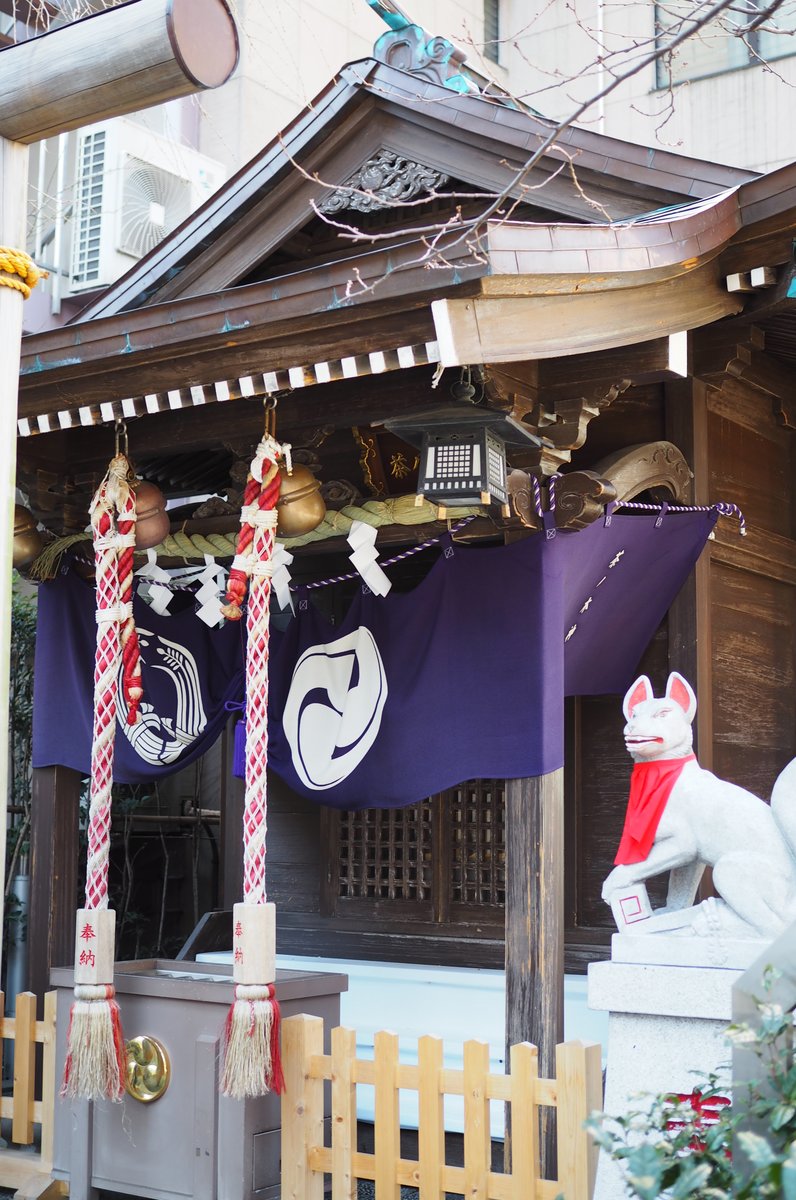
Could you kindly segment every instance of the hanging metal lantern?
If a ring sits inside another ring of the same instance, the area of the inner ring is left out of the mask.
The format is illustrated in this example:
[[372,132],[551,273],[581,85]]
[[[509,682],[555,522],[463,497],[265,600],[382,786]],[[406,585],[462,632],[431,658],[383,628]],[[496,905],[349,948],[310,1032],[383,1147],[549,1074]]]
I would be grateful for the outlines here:
[[170,522],[166,509],[166,500],[160,489],[152,483],[142,480],[135,484],[136,506],[136,521],[135,546],[137,550],[146,550],[160,544],[168,534],[170,529]]
[[300,536],[313,530],[321,523],[326,513],[326,506],[320,494],[320,482],[306,466],[295,464],[290,472],[284,463],[279,468],[281,484],[277,508],[278,518],[277,533],[284,537],[293,537]]
[[506,414],[480,406],[451,404],[404,418],[390,419],[384,422],[386,427],[421,450],[417,488],[418,496],[444,508],[496,503],[507,511],[508,502],[506,446],[539,447],[543,442],[526,427]]
[[37,527],[36,519],[28,509],[20,505],[15,505],[14,516],[14,529],[12,559],[13,567],[18,569],[27,565],[37,558],[43,547],[43,538]]

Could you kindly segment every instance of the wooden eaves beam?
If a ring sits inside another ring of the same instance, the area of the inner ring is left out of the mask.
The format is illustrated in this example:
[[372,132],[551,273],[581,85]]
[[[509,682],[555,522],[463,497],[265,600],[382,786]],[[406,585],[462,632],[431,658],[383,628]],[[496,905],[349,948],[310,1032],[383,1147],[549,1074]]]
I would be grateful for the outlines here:
[[[88,403],[96,403],[268,371],[402,345],[435,340],[429,301],[443,293],[453,271],[425,271],[421,267],[388,273],[376,263],[373,277],[380,281],[374,293],[355,302],[341,303],[338,281],[324,268],[315,279],[315,289],[295,276],[95,319],[24,338],[20,385],[19,417],[27,417]],[[458,285],[457,294],[470,293],[472,285]]]
[[578,276],[572,276],[572,291],[563,294],[546,292],[541,285],[535,295],[494,295],[496,279],[485,281],[484,294],[475,298],[454,298],[436,301],[431,307],[443,366],[553,358],[635,344],[702,326],[741,311],[743,300],[726,292],[717,276],[715,264],[710,263],[687,274],[650,282],[640,278],[624,287],[612,287],[605,291],[580,291]]

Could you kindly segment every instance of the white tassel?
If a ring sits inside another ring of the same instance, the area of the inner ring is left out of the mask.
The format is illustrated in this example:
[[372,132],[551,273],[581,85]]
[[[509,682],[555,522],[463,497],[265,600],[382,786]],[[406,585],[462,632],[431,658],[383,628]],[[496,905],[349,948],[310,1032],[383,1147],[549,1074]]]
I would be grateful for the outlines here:
[[74,990],[75,998],[72,1008],[67,1041],[67,1055],[61,1095],[66,1098],[120,1101],[124,1090],[125,1050],[118,1005],[115,1000],[115,988],[107,985],[77,985]]
[[281,1093],[284,1083],[279,1052],[279,1035],[280,1013],[273,986],[238,985],[235,992],[236,998],[228,1013],[224,1034],[223,1068],[221,1090],[224,1095],[237,1099],[260,1096],[270,1091]]

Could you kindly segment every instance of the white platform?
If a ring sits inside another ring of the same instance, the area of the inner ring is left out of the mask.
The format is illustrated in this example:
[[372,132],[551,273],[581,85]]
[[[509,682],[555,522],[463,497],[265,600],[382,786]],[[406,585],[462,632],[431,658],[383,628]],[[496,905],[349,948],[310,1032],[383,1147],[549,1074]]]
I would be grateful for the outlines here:
[[[729,1095],[731,1078],[731,1050],[725,1035],[731,1019],[732,987],[742,971],[712,966],[650,964],[611,961],[592,964],[589,969],[588,988],[590,1006],[610,1014],[604,1111],[618,1115],[646,1109],[645,1095],[668,1093],[688,1094],[711,1074],[718,1076],[718,1086]],[[619,1166],[601,1152],[594,1200],[626,1200],[627,1193]],[[619,943],[656,940],[623,936],[614,939]]]
[[611,961],[652,965],[718,967],[744,970],[759,958],[763,944],[760,939],[708,938],[693,936],[682,936],[646,935],[638,933],[622,933],[613,935]]
[[[367,1059],[373,1056],[373,1038],[376,1031],[386,1029],[399,1034],[401,1062],[416,1064],[417,1037],[427,1034],[444,1039],[444,1067],[462,1069],[464,1040],[485,1040],[490,1046],[490,1069],[496,1073],[504,1073],[505,1011],[505,975],[504,971],[370,961],[277,955],[276,964],[279,969],[339,972],[348,975],[350,989],[341,995],[341,1024],[357,1031],[357,1055]],[[607,1044],[608,1013],[591,1011],[587,1006],[587,982],[585,976],[565,976],[565,1038]],[[445,1100],[445,1124],[448,1131],[463,1131],[463,1101],[455,1096]],[[403,1092],[400,1100],[401,1126],[416,1129],[418,1120],[416,1092]],[[373,1089],[360,1084],[357,1089],[357,1115],[361,1120],[373,1121]],[[503,1104],[492,1103],[491,1136],[503,1137]],[[197,955],[201,962],[231,962],[231,952]]]

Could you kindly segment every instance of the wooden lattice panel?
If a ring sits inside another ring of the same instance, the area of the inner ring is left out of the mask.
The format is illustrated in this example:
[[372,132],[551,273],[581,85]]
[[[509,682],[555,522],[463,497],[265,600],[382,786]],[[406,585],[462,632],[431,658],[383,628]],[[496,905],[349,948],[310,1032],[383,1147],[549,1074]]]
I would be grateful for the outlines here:
[[505,830],[505,784],[503,780],[476,780],[461,785],[448,793],[452,843],[451,852],[450,902],[503,907],[505,903],[506,853]]
[[422,901],[431,899],[432,879],[432,815],[428,801],[397,810],[376,809],[342,813],[340,824],[339,896],[347,898]]

